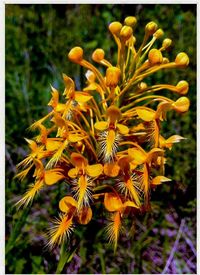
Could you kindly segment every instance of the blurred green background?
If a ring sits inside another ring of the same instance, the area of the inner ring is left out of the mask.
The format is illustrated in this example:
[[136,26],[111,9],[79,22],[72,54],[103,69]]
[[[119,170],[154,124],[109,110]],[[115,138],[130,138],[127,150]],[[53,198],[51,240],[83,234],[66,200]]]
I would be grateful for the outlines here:
[[[153,212],[125,221],[131,230],[120,239],[116,256],[104,238],[103,225],[103,218],[99,216],[101,209],[94,216],[99,218],[93,220],[88,226],[80,226],[76,230],[69,246],[70,250],[78,242],[80,243],[71,262],[64,267],[63,273],[105,273],[109,274],[118,273],[132,274],[137,273],[160,273],[164,270],[168,273],[196,273],[196,5],[164,4],[149,5],[139,4],[69,4],[65,5],[45,4],[5,4],[6,46],[5,50],[6,66],[6,178],[5,182],[6,196],[6,241],[7,245],[6,262],[6,273],[46,274],[55,272],[59,256],[59,249],[56,248],[50,252],[45,247],[45,233],[49,226],[49,222],[52,217],[57,216],[58,208],[58,202],[65,190],[61,185],[44,190],[27,212],[22,215],[22,210],[17,211],[14,205],[27,188],[29,179],[22,183],[12,179],[16,173],[16,164],[27,155],[27,147],[23,137],[31,138],[33,134],[26,130],[33,122],[47,113],[47,104],[50,98],[50,83],[62,92],[64,88],[62,80],[62,72],[75,79],[77,88],[81,89],[85,80],[84,75],[85,71],[77,65],[70,63],[67,58],[67,54],[73,46],[83,46],[85,58],[91,60],[91,54],[95,48],[100,47],[104,49],[108,60],[112,60],[116,47],[114,42],[107,28],[111,21],[123,21],[126,16],[136,16],[138,20],[136,30],[137,46],[142,41],[145,25],[150,21],[155,21],[165,32],[165,36],[173,39],[173,46],[168,55],[172,61],[178,52],[186,51],[190,58],[190,66],[183,70],[174,70],[158,73],[151,78],[152,82],[176,84],[180,80],[185,79],[190,83],[189,96],[192,106],[187,114],[182,115],[171,112],[168,116],[168,121],[163,124],[162,132],[165,137],[176,134],[186,137],[184,141],[174,146],[172,151],[167,152],[168,160],[166,167],[166,176],[174,180],[170,183],[159,186],[152,194]],[[174,242],[179,236],[181,232],[179,243]],[[170,259],[171,250],[174,253]]]

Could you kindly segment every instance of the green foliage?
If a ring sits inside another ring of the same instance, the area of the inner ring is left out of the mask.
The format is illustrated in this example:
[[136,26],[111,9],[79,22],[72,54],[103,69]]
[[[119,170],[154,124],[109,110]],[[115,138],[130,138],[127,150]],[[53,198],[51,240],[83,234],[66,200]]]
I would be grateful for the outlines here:
[[[24,137],[31,137],[31,133],[26,130],[32,122],[47,114],[47,104],[50,98],[50,83],[62,92],[64,86],[62,80],[62,72],[76,80],[77,89],[81,89],[82,85],[85,80],[83,69],[68,61],[67,54],[73,46],[83,46],[85,58],[91,60],[91,54],[95,48],[100,47],[104,49],[108,60],[112,60],[115,45],[107,30],[108,24],[113,21],[122,21],[127,15],[135,15],[139,21],[136,28],[137,36],[136,46],[140,44],[144,33],[145,24],[154,20],[165,32],[165,37],[171,38],[174,43],[169,55],[170,60],[173,60],[178,52],[185,51],[190,58],[190,66],[185,70],[171,70],[157,75],[149,81],[175,84],[180,80],[184,79],[189,82],[190,88],[188,96],[191,102],[190,112],[181,116],[174,112],[169,113],[167,122],[163,125],[163,135],[169,136],[175,134],[188,138],[167,152],[168,160],[166,176],[174,180],[170,183],[161,185],[151,194],[156,207],[152,209],[152,213],[137,219],[130,233],[125,235],[120,241],[116,257],[104,239],[103,229],[96,233],[95,228],[103,228],[103,216],[101,221],[92,221],[87,230],[84,226],[79,231],[75,231],[75,237],[80,240],[80,244],[71,261],[64,266],[63,272],[68,273],[161,273],[169,256],[170,251],[174,243],[181,219],[186,219],[188,231],[192,233],[187,237],[194,245],[195,241],[196,185],[196,5],[169,5],[161,4],[151,5],[113,4],[103,5],[99,4],[65,5],[39,4],[17,5],[6,4],[6,138],[6,236],[7,246],[6,265],[7,273],[27,273],[32,274],[47,273],[55,273],[58,261],[59,249],[55,249],[50,253],[45,247],[45,236],[41,234],[49,227],[48,221],[57,213],[57,201],[65,194],[65,189],[61,187],[53,192],[42,192],[34,204],[24,222],[21,210],[17,212],[13,206],[32,181],[32,178],[22,184],[12,179],[16,172],[15,165],[27,154]],[[180,248],[174,257],[173,268],[178,273],[195,273],[194,263],[187,267],[186,258],[192,257],[191,248],[182,236],[180,243],[185,250],[185,255]],[[157,265],[153,261],[152,252],[159,255]],[[161,230],[168,230],[175,233],[172,238]],[[166,218],[167,214],[171,215],[173,221],[169,222]],[[75,244],[72,238],[71,252]],[[171,94],[170,98],[177,98]]]

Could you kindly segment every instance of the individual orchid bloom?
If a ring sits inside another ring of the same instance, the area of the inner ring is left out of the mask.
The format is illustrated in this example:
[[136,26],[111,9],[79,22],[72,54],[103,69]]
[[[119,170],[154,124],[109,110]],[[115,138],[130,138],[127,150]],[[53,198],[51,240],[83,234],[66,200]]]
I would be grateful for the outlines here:
[[116,193],[105,193],[104,200],[104,205],[107,211],[114,213],[111,216],[111,220],[107,226],[106,230],[109,241],[114,244],[114,251],[116,251],[119,235],[122,230],[122,218],[124,213],[127,208],[132,208],[137,209],[139,208],[133,201],[127,200],[123,202],[119,195]]
[[56,244],[60,244],[69,237],[72,232],[74,229],[74,220],[75,220],[80,224],[81,224],[85,225],[89,223],[92,217],[92,211],[90,207],[82,207],[80,211],[77,211],[77,202],[73,197],[69,196],[64,196],[59,202],[59,208],[61,212],[63,213],[59,215],[59,218],[56,218],[53,222],[54,226],[51,227],[49,231],[49,240],[48,244],[51,248],[52,247]]
[[73,183],[74,187],[73,189],[75,194],[75,198],[77,198],[77,209],[80,210],[82,206],[88,206],[90,201],[92,198],[92,191],[93,183],[94,179],[98,177],[102,174],[103,170],[103,166],[100,164],[96,164],[90,165],[88,164],[88,160],[80,154],[78,153],[72,153],[71,156],[71,161],[75,168],[71,168],[68,173],[69,177],[75,180],[74,181]]
[[159,145],[159,138],[160,128],[159,121],[160,120],[156,119],[156,111],[153,110],[149,108],[145,107],[138,107],[137,109],[136,107],[136,112],[139,118],[143,120],[144,122],[148,123],[147,138],[153,145],[154,147],[158,147]]
[[37,146],[39,145],[33,140],[27,139],[25,139],[28,144],[29,148],[31,149],[31,153],[22,161],[17,165],[17,168],[21,168],[22,167],[26,168],[26,167],[31,165],[35,159],[39,159],[39,160],[47,157],[50,156],[50,153],[44,150],[44,146],[42,145]]
[[23,205],[27,206],[28,204],[32,202],[36,194],[43,188],[45,184],[47,185],[51,185],[56,183],[59,181],[64,179],[66,177],[62,174],[63,170],[64,169],[58,168],[54,168],[50,170],[45,170],[45,169],[41,160],[34,160],[35,169],[34,172],[33,177],[35,177],[35,183],[30,185],[29,188],[22,198],[17,203],[18,206],[22,206]]
[[96,76],[92,71],[88,70],[85,75],[87,79],[88,84],[83,90],[83,91],[90,92],[94,91],[98,92],[98,93],[101,97],[103,109],[106,110],[107,108],[107,103],[105,101],[105,96],[104,91],[101,86],[101,85],[96,82]]
[[86,92],[79,91],[75,91],[75,86],[74,82],[71,78],[64,74],[63,73],[63,77],[65,85],[65,89],[63,93],[63,94],[67,100],[64,112],[63,113],[63,117],[71,120],[73,112],[76,111],[77,107],[78,105],[80,109],[80,110],[85,111],[87,110],[87,107],[85,105],[88,101],[92,99],[92,96],[90,95]]
[[143,192],[141,187],[139,178],[134,175],[132,171],[130,163],[132,160],[133,159],[128,156],[128,157],[123,157],[118,160],[118,165],[119,165],[122,172],[122,181],[121,179],[118,183],[118,187],[123,194],[127,197],[134,201],[135,203],[138,207],[141,205],[140,198],[142,196]]
[[51,158],[45,167],[49,168],[56,164],[60,159],[62,157],[63,151],[67,148],[70,143],[75,143],[80,141],[88,137],[82,134],[80,134],[77,130],[76,133],[72,133],[72,131],[69,131],[68,125],[66,121],[62,118],[60,114],[56,113],[54,113],[54,123],[58,126],[58,130],[57,135],[59,135],[61,139],[55,138],[50,138],[46,140],[46,146],[47,150],[55,151],[54,152],[54,153],[51,157]]
[[121,119],[121,114],[120,109],[113,105],[108,108],[106,113],[107,119],[107,121],[102,121],[96,122],[94,126],[96,130],[100,131],[99,138],[99,143],[100,147],[99,152],[100,157],[102,155],[104,159],[105,162],[109,162],[114,159],[116,152],[117,152],[120,139],[121,135],[125,135],[129,133],[129,128],[126,126],[117,122]]
[[149,204],[149,193],[150,187],[149,174],[149,170],[153,163],[157,161],[158,156],[161,156],[161,158],[163,154],[163,150],[159,148],[155,148],[151,149],[147,154],[143,148],[138,145],[134,148],[129,148],[128,151],[128,155],[131,160],[131,166],[132,164],[135,169],[138,166],[142,165],[141,172],[142,172],[141,181],[141,188],[143,189],[144,193],[145,203]]

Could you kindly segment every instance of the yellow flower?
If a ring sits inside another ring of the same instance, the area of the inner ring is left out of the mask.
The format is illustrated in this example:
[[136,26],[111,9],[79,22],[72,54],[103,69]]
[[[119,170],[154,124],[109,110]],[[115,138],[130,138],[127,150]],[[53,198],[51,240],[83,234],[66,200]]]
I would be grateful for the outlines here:
[[[18,168],[24,168],[15,176],[22,180],[32,171],[34,181],[17,204],[26,206],[32,202],[35,196],[41,189],[63,181],[67,184],[67,193],[59,202],[60,216],[54,221],[54,225],[49,232],[49,246],[58,245],[65,241],[73,230],[75,224],[87,225],[93,217],[92,209],[97,203],[105,205],[105,210],[110,213],[110,221],[106,228],[109,241],[113,243],[116,251],[118,239],[123,227],[123,218],[131,213],[136,214],[150,209],[150,190],[163,183],[171,180],[164,175],[167,159],[164,155],[165,151],[184,138],[177,134],[164,139],[162,132],[162,122],[167,119],[167,112],[174,110],[179,113],[184,113],[189,110],[190,102],[186,95],[190,87],[186,80],[180,80],[176,85],[167,83],[163,84],[155,83],[150,79],[151,75],[165,69],[185,68],[189,63],[189,58],[185,52],[179,53],[174,60],[170,61],[165,55],[166,49],[170,50],[172,39],[166,38],[161,41],[161,47],[157,48],[155,42],[163,37],[164,32],[155,22],[151,21],[145,27],[145,33],[141,44],[136,43],[135,28],[137,21],[134,16],[125,17],[123,24],[117,21],[110,24],[109,29],[117,45],[116,64],[106,59],[104,49],[98,48],[92,52],[91,59],[98,63],[97,67],[85,59],[82,47],[78,46],[72,48],[68,54],[69,60],[86,69],[86,83],[80,91],[76,90],[74,80],[63,73],[64,89],[62,99],[58,90],[51,86],[51,98],[48,104],[50,111],[43,117],[31,125],[29,129],[38,131],[35,137],[27,140],[30,153],[19,163]],[[161,95],[164,90],[170,91],[175,99]],[[99,65],[104,65],[103,70],[99,69]]]
[[100,164],[88,165],[88,163],[87,159],[80,154],[76,153],[72,153],[71,156],[71,160],[75,168],[71,168],[68,173],[69,177],[73,179],[76,179],[74,186],[75,197],[76,197],[78,201],[77,207],[78,211],[83,205],[88,206],[89,202],[92,198],[92,196],[93,178],[97,178],[98,177],[102,174],[103,170],[103,166]]
[[129,207],[136,209],[139,207],[133,202],[129,200],[128,200],[123,203],[121,199],[117,193],[106,193],[104,197],[104,205],[106,209],[110,212],[114,212],[111,216],[111,222],[109,222],[106,228],[106,230],[109,241],[110,242],[114,244],[114,251],[116,251],[119,235],[122,230],[122,217],[125,210]]
[[106,113],[108,120],[106,121],[102,121],[96,122],[94,126],[96,130],[101,131],[101,135],[100,133],[99,138],[100,144],[99,142],[100,147],[99,151],[99,155],[103,155],[104,160],[105,162],[113,160],[117,151],[120,138],[120,135],[124,135],[128,134],[129,130],[130,129],[126,126],[122,124],[118,123],[118,121],[121,117],[121,114],[120,109],[113,105],[107,109],[107,113]]

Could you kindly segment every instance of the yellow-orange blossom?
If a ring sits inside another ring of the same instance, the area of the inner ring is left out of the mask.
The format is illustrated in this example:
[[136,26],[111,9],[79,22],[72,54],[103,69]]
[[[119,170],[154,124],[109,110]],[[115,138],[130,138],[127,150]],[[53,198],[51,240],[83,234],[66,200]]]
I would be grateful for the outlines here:
[[[160,48],[155,48],[155,42],[164,36],[163,30],[158,28],[156,22],[150,22],[146,25],[142,45],[136,47],[135,28],[137,21],[135,17],[131,16],[124,19],[124,24],[113,22],[108,26],[117,46],[117,60],[115,64],[106,59],[104,49],[97,48],[91,55],[97,66],[84,59],[84,50],[78,46],[74,47],[68,54],[69,60],[86,68],[86,86],[80,91],[76,90],[74,81],[63,73],[64,86],[64,101],[60,102],[59,92],[52,86],[52,98],[48,104],[52,109],[47,115],[31,125],[30,129],[39,131],[38,135],[32,140],[26,140],[30,148],[30,154],[17,166],[24,169],[15,176],[23,180],[29,173],[33,172],[34,181],[18,204],[27,206],[41,189],[53,184],[66,184],[66,195],[58,202],[59,218],[55,220],[55,225],[50,229],[49,240],[50,247],[63,242],[73,230],[75,223],[88,224],[92,218],[92,211],[98,201],[104,205],[104,210],[110,213],[110,220],[106,228],[109,240],[117,247],[117,241],[123,225],[123,218],[127,217],[131,212],[136,213],[150,209],[151,187],[171,180],[164,176],[164,168],[166,161],[165,150],[172,148],[173,144],[185,139],[177,134],[170,137],[164,135],[161,127],[162,121],[166,120],[167,112],[173,110],[180,113],[186,112],[189,108],[190,102],[186,95],[189,88],[188,82],[184,80],[171,84],[166,83],[149,86],[144,80],[161,69],[184,69],[189,63],[189,59],[186,53],[180,52],[172,62],[164,56],[165,50],[170,47],[172,42],[170,38],[165,38]],[[162,95],[163,90],[172,91],[174,100]],[[151,108],[154,102],[158,102],[157,107]],[[103,71],[98,69],[99,65],[103,66]]]

